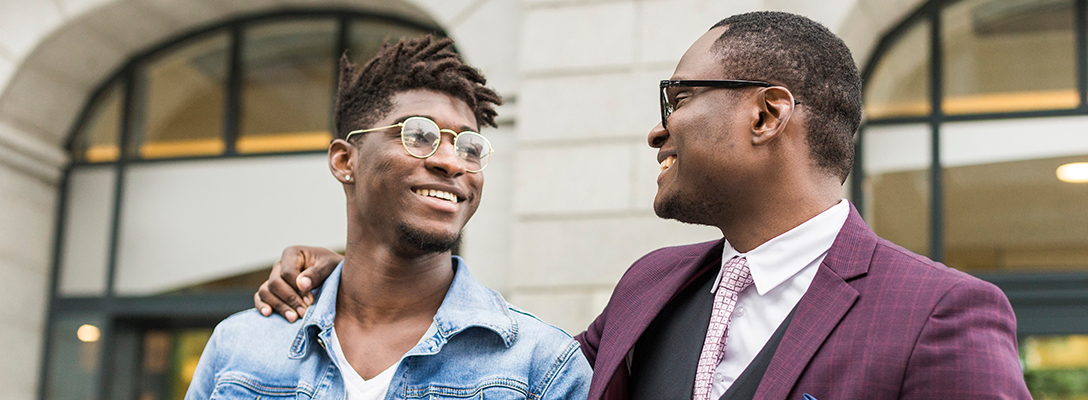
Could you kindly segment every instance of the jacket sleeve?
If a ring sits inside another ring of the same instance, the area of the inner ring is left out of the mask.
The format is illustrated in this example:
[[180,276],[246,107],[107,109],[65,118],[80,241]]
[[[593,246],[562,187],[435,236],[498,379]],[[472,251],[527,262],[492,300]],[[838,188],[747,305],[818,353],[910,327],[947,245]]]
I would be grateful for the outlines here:
[[210,399],[215,386],[215,377],[217,369],[216,365],[218,360],[217,347],[217,343],[220,336],[220,329],[217,327],[210,338],[205,348],[202,353],[194,373],[192,380],[184,398],[186,400],[201,400]]
[[581,400],[588,397],[592,376],[592,370],[590,366],[579,347],[578,342],[572,340],[566,351],[557,360],[554,368],[549,373],[539,398],[545,400],[556,399],[554,400],[567,399]]
[[1003,293],[992,284],[979,280],[965,280],[954,286],[937,302],[919,336],[908,362],[901,395],[905,399],[925,398],[988,399],[1030,399],[1019,360],[1016,338],[1016,322],[1011,306]]
[[600,341],[606,317],[606,313],[602,312],[585,331],[575,336],[575,340],[578,342],[583,353],[591,368],[595,367],[595,361],[598,353]]

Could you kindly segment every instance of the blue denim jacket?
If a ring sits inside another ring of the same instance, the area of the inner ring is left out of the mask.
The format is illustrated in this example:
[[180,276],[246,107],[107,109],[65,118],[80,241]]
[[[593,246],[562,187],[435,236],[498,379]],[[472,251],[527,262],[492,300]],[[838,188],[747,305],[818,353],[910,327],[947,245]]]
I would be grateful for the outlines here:
[[[463,260],[454,256],[455,277],[434,319],[437,331],[405,354],[392,380],[385,399],[586,399],[592,372],[577,343],[566,333],[509,304],[495,291],[485,287],[472,278]],[[202,355],[185,399],[345,399],[344,381],[329,347],[342,263],[324,283],[318,300],[300,321],[289,323],[280,317],[265,318],[253,309],[234,314],[217,326]]]

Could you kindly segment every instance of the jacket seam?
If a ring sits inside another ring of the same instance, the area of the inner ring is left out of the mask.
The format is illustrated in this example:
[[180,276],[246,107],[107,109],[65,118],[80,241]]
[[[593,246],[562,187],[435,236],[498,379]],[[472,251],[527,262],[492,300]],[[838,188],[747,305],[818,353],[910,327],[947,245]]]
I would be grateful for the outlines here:
[[907,376],[919,345],[921,338],[925,333],[932,319],[930,318],[934,313],[937,308],[952,291],[965,283],[964,281],[960,281],[947,289],[928,311],[926,315],[926,320],[919,331],[915,338],[911,348],[911,352],[906,361],[902,377],[900,383],[899,393],[902,393],[906,382]]
[[572,340],[565,351],[560,356],[544,376],[540,386],[539,394],[535,394],[531,392],[528,394],[531,399],[543,399],[545,394],[551,386],[559,372],[568,364],[575,352],[581,352],[579,344],[576,340]]

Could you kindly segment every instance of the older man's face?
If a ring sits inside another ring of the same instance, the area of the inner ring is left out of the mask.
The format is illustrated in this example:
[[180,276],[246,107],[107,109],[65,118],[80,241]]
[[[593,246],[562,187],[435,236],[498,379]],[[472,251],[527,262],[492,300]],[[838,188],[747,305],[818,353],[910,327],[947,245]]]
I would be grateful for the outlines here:
[[[750,179],[752,164],[749,153],[751,147],[750,132],[751,117],[755,111],[749,100],[759,88],[721,89],[703,87],[670,89],[669,96],[676,109],[669,118],[667,131],[659,124],[651,130],[648,139],[651,146],[659,149],[657,159],[663,168],[657,179],[658,189],[653,208],[659,217],[699,224],[717,225],[720,213],[743,199],[738,198],[754,184]],[[727,65],[723,65],[719,50],[713,50],[714,42],[726,28],[722,27],[707,32],[690,47],[679,62],[671,79],[678,80],[707,79],[752,79],[744,76],[732,76]]]

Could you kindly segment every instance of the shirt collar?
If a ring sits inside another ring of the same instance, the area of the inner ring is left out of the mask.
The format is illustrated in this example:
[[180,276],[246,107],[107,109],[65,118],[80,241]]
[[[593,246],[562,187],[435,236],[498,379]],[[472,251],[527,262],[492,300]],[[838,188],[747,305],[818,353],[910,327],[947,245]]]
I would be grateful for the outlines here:
[[[758,294],[762,296],[789,279],[820,257],[827,253],[845,222],[850,210],[848,201],[842,200],[837,204],[790,230],[775,237],[746,253],[740,253],[726,241],[723,252],[722,264],[736,256],[745,257]],[[723,275],[720,270],[714,287],[717,288]]]
[[[443,342],[460,332],[471,327],[481,327],[492,331],[499,335],[508,348],[517,338],[517,324],[500,294],[476,281],[469,272],[467,266],[459,256],[453,256],[454,278],[441,306],[434,317],[435,326]],[[291,348],[291,358],[299,358],[305,355],[313,335],[328,335],[335,319],[336,298],[343,265],[342,260],[321,287],[316,303],[307,311]]]

